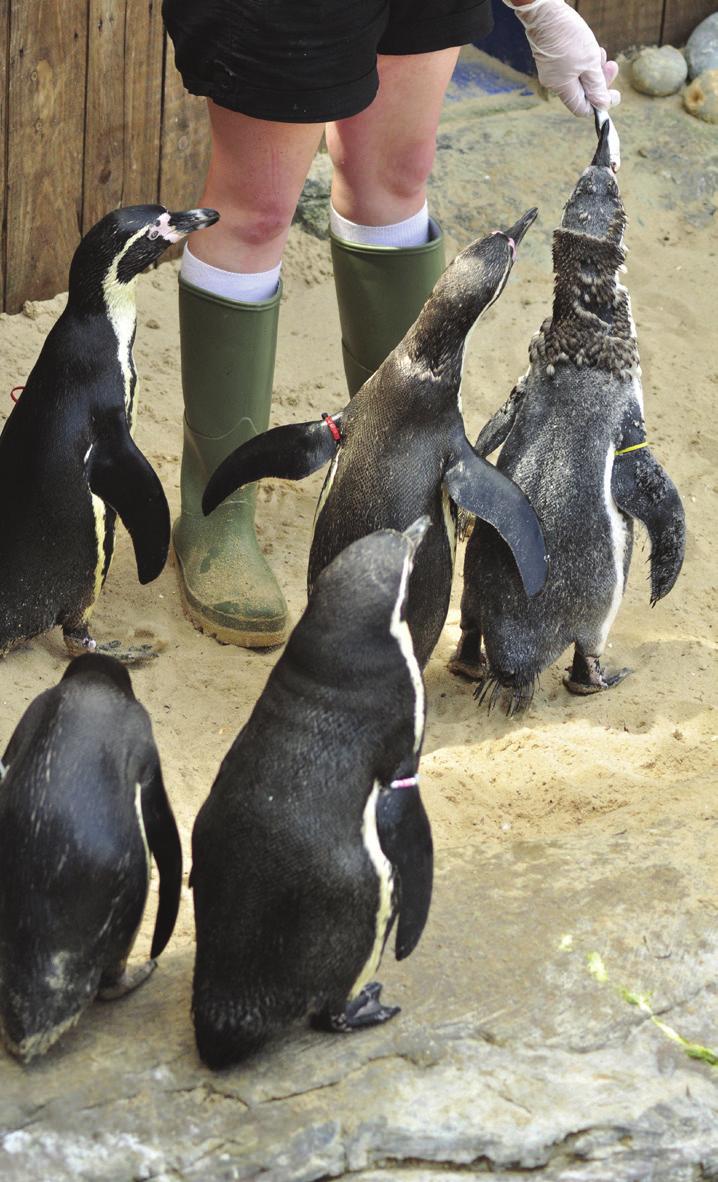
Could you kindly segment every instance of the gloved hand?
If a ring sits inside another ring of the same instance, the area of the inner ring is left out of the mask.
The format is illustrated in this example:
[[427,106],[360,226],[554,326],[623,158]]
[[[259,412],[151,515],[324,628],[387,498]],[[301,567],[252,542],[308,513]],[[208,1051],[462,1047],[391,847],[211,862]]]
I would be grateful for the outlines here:
[[523,23],[536,64],[540,82],[548,89],[559,96],[570,111],[576,115],[590,115],[593,107],[605,110],[621,101],[620,91],[608,89],[618,73],[618,63],[607,60],[606,52],[600,47],[587,23],[563,0],[533,0],[529,4],[516,5],[510,0],[503,0],[516,14]]

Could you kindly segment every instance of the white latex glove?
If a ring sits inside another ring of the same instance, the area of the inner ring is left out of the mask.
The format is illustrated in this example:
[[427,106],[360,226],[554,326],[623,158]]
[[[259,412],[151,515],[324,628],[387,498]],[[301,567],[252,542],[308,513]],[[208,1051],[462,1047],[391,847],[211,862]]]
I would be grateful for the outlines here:
[[559,96],[572,113],[579,116],[592,114],[592,108],[605,110],[621,101],[620,91],[608,89],[618,73],[618,64],[607,60],[606,52],[599,45],[589,26],[578,13],[562,0],[534,0],[530,3],[516,6],[511,0],[503,0],[516,14],[523,23],[536,65],[540,82],[548,89]]

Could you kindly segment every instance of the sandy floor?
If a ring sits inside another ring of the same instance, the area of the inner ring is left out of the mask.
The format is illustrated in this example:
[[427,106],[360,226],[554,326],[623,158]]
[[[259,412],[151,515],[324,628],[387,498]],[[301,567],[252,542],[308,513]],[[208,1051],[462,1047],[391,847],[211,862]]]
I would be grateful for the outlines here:
[[[715,482],[716,434],[713,417],[718,379],[715,326],[716,253],[715,219],[684,216],[684,177],[654,153],[648,101],[631,94],[621,126],[632,148],[620,176],[629,216],[629,286],[634,302],[643,367],[649,439],[682,493],[688,515],[688,552],[683,574],[668,600],[649,610],[644,546],[637,546],[627,595],[612,634],[608,661],[636,670],[617,690],[590,700],[573,699],[561,687],[563,661],[546,672],[529,712],[517,722],[477,707],[467,684],[450,676],[445,666],[457,639],[463,551],[459,555],[453,603],[442,639],[427,670],[429,718],[422,772],[425,799],[438,847],[509,842],[516,837],[553,836],[582,827],[622,834],[673,825],[679,818],[716,819],[715,764],[718,723],[715,712]],[[452,249],[537,202],[542,216],[503,296],[474,336],[464,386],[466,429],[472,439],[525,367],[528,339],[549,308],[551,291],[550,234],[576,177],[587,161],[591,144],[553,104],[547,113],[542,106],[510,113],[521,151],[502,141],[501,116],[477,124],[476,155],[470,165],[452,130],[453,109],[447,112],[433,201],[448,230]],[[276,655],[224,648],[194,631],[181,612],[172,568],[147,588],[137,584],[128,535],[119,528],[114,564],[94,618],[97,637],[153,636],[166,646],[158,661],[133,673],[136,692],[151,713],[170,794],[187,848],[194,817],[230,744],[260,693]],[[344,401],[338,329],[327,245],[294,228],[287,252],[273,422],[284,423],[340,408]],[[137,441],[159,473],[173,509],[177,509],[181,428],[175,263],[141,278],[136,356],[141,385]],[[304,580],[313,512],[323,476],[298,483],[267,481],[260,492],[260,532],[297,620],[305,603]],[[59,631],[17,650],[0,663],[0,751],[29,700],[59,678],[67,663]],[[9,389],[25,379],[64,296],[0,320],[0,353],[5,384],[0,416],[10,410]],[[678,100],[665,100],[660,110],[696,134],[716,135],[678,112]],[[192,940],[189,900],[181,913],[180,941]],[[691,210],[713,196],[690,194]]]

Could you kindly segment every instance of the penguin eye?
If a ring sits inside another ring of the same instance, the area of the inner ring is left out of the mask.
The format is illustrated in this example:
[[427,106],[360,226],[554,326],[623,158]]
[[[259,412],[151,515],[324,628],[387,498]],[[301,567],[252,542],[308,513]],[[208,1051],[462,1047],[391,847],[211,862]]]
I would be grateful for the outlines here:
[[159,235],[160,231],[156,226],[152,226],[148,232],[148,238],[151,240],[155,240]]

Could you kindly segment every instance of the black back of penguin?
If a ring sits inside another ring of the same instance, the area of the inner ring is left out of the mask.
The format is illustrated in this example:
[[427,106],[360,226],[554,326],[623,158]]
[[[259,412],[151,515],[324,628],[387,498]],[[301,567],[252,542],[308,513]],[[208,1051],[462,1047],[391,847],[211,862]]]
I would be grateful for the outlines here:
[[199,1053],[213,1067],[238,1059],[262,1043],[269,1033],[325,1005],[343,1006],[374,948],[383,887],[366,843],[367,827],[376,834],[374,790],[399,774],[411,775],[417,767],[424,723],[424,692],[406,624],[402,619],[410,550],[404,536],[384,530],[349,546],[319,577],[309,603],[250,718],[225,759],[194,827],[192,876],[197,934],[193,1006]]
[[139,927],[149,886],[149,844],[161,868],[160,896],[152,954],[158,956],[171,934],[178,908],[181,877],[181,853],[176,826],[164,792],[158,758],[147,713],[135,699],[126,670],[110,658],[89,655],[73,661],[60,683],[34,700],[19,723],[2,758],[6,770],[0,788],[0,1027],[9,1049],[24,1060],[44,1052],[80,1015],[105,980],[116,983]]

